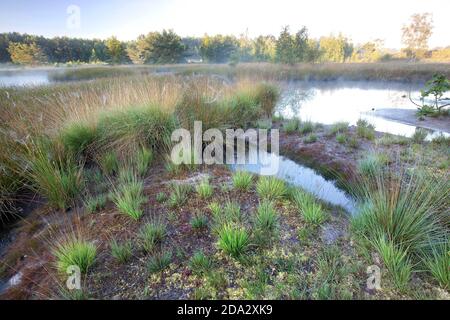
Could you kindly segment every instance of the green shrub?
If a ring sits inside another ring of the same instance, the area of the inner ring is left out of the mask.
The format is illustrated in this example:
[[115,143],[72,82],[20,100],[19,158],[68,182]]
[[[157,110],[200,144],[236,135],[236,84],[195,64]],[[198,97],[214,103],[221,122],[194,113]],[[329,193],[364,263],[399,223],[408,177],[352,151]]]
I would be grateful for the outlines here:
[[400,290],[404,290],[407,286],[411,277],[412,270],[412,266],[409,259],[406,251],[396,246],[391,241],[387,241],[383,236],[372,243],[380,255],[386,267],[390,273],[393,279],[396,286]]
[[135,176],[130,182],[121,184],[113,191],[112,196],[112,200],[120,212],[129,216],[135,220],[139,220],[144,212],[142,208],[143,205],[147,200],[143,194],[144,188],[143,182],[138,180]]
[[301,213],[305,221],[306,222],[312,225],[319,225],[323,223],[326,219],[326,215],[321,205],[315,201],[313,196],[301,190],[297,190],[293,195],[293,200],[299,213]]
[[233,184],[236,189],[243,191],[247,191],[251,188],[253,180],[253,175],[250,173],[243,171],[237,171],[233,174],[232,181],[233,179]]
[[105,208],[106,206],[107,200],[107,196],[102,194],[94,197],[90,197],[85,200],[84,205],[86,209],[87,213],[94,213]]
[[153,251],[158,243],[162,242],[167,232],[167,228],[165,224],[159,221],[155,221],[150,223],[146,223],[141,229],[139,235],[144,251],[148,253]]
[[104,174],[109,175],[113,175],[113,174],[118,172],[119,168],[119,161],[117,156],[115,152],[111,151],[110,151],[101,156],[99,160],[99,164]]
[[285,183],[283,181],[273,177],[260,177],[257,183],[256,189],[258,194],[261,199],[274,200],[278,200],[282,198],[286,195],[286,191],[287,191]]
[[373,140],[375,137],[375,128],[372,124],[368,123],[368,121],[363,119],[359,119],[357,122],[357,127],[356,129],[358,137],[363,138],[370,140]]
[[81,273],[86,273],[88,270],[94,263],[96,256],[96,252],[97,250],[94,244],[78,238],[74,236],[72,239],[68,239],[58,244],[54,247],[52,251],[54,256],[56,260],[56,265],[59,272],[65,274],[70,266],[79,266]]
[[192,271],[196,273],[203,273],[207,272],[211,269],[212,265],[212,262],[209,257],[206,256],[203,251],[199,250],[194,253],[190,260],[189,264]]
[[247,232],[244,228],[236,226],[230,224],[226,224],[221,227],[219,232],[219,236],[218,247],[231,256],[236,258],[241,256],[248,249],[249,243],[249,236]]
[[191,191],[191,186],[190,186],[186,184],[172,184],[172,192],[169,198],[168,203],[171,208],[174,208],[179,207],[185,204],[188,199],[188,196]]
[[123,244],[119,244],[115,239],[113,240],[112,240],[110,244],[111,250],[111,255],[120,263],[125,263],[129,261],[132,256],[132,245],[131,241],[128,241]]
[[208,180],[205,180],[196,186],[196,191],[199,196],[203,199],[207,199],[211,197],[213,194],[213,188],[210,184]]
[[152,274],[154,273],[161,272],[165,269],[171,264],[172,258],[172,253],[167,251],[163,253],[156,253],[150,258],[148,262],[147,267],[148,272]]
[[208,220],[207,216],[202,213],[197,213],[191,218],[190,223],[193,229],[199,230],[201,229],[205,229],[208,225]]

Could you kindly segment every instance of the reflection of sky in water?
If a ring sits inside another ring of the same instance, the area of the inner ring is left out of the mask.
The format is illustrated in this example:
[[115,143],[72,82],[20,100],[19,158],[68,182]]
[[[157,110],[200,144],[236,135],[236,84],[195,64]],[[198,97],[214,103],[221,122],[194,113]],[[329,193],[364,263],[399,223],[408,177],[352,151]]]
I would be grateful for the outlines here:
[[[271,154],[261,162],[260,160],[257,164],[252,164],[236,165],[232,166],[233,170],[239,169],[258,174],[262,174],[267,166],[263,166],[261,163],[267,164],[266,163],[268,157],[273,169],[278,169],[273,172],[276,177],[285,181],[288,183],[301,188],[313,194],[318,198],[333,205],[341,206],[349,212],[354,214],[355,210],[355,205],[353,200],[343,191],[336,187],[332,181],[328,181],[311,169],[300,165],[295,162],[281,156]],[[256,152],[257,151],[250,148],[251,151]],[[277,163],[277,165],[272,164]]]
[[0,87],[23,86],[33,86],[47,84],[49,83],[48,76],[47,72],[24,71],[24,72],[20,71],[18,72],[0,72]]
[[[375,126],[377,131],[386,132],[399,135],[412,136],[416,127],[365,114],[373,109],[384,109],[388,108],[405,109],[416,109],[415,105],[410,102],[408,96],[411,87],[407,84],[371,82],[293,82],[285,87],[278,107],[277,112],[286,118],[299,118],[325,124],[332,124],[338,121],[345,121],[353,125],[361,118],[366,119]],[[417,84],[411,94],[414,99],[420,97]]]

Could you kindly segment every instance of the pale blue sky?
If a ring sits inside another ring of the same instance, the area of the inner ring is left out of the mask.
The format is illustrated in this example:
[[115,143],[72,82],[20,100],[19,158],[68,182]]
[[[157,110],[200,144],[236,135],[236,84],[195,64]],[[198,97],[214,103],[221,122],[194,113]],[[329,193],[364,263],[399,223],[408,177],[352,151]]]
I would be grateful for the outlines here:
[[[401,47],[401,26],[408,21],[410,14],[418,12],[429,12],[433,14],[435,27],[434,34],[430,42],[431,46],[450,46],[450,17],[450,0],[274,0],[122,0],[98,0],[94,1],[82,0],[0,0],[0,32],[14,31],[47,36],[71,36],[93,38],[106,38],[114,34],[121,40],[133,40],[140,34],[164,29],[173,29],[182,36],[202,36],[206,31],[210,34],[223,33],[239,35],[247,30],[249,35],[270,34],[277,35],[283,25],[290,25],[295,30],[305,24],[313,37],[342,32],[356,42],[379,38],[384,40],[387,47],[397,48]],[[69,5],[77,5],[80,9],[80,28],[73,29],[67,28],[68,10]]]

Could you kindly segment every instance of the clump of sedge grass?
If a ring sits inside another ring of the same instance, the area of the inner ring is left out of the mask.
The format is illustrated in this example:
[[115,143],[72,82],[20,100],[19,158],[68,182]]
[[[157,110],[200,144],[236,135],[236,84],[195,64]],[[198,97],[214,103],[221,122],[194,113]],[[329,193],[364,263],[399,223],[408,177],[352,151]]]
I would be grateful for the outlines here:
[[164,203],[167,199],[167,195],[163,192],[159,192],[156,196],[156,201],[159,203]]
[[362,177],[358,187],[354,193],[361,203],[358,214],[352,220],[354,231],[373,241],[377,240],[382,235],[392,241],[394,245],[408,251],[414,255],[419,254],[422,249],[428,247],[430,242],[438,241],[443,237],[446,208],[450,193],[449,181],[443,177],[415,170],[407,173],[403,170],[399,173],[394,174],[387,172],[383,172],[370,179]]
[[[83,169],[75,163],[74,159],[70,156],[65,157],[58,155],[52,155],[50,147],[43,144],[38,144],[30,153],[30,162],[29,169],[26,174],[28,179],[32,182],[32,187],[39,193],[47,198],[51,206],[60,209],[65,210],[71,205],[82,189],[84,185]],[[54,159],[50,158],[57,157]]]
[[143,194],[144,186],[142,181],[138,180],[138,178],[134,176],[129,182],[123,183],[118,186],[112,193],[112,200],[120,212],[127,215],[135,220],[139,220],[144,212],[141,206],[147,201]]
[[308,120],[309,121],[301,121],[299,125],[298,130],[301,134],[305,134],[312,133],[315,129],[315,124],[312,122]]
[[411,277],[412,270],[412,266],[409,258],[407,254],[407,251],[397,246],[393,242],[385,240],[383,235],[372,243],[380,255],[386,267],[389,271],[393,279],[396,286],[399,290],[404,290],[407,286]]
[[171,193],[169,198],[168,203],[171,208],[174,208],[179,207],[186,203],[187,199],[188,201],[188,196],[191,191],[191,186],[190,186],[186,184],[172,184],[172,193]]
[[161,272],[165,269],[171,264],[172,258],[172,254],[170,251],[166,251],[162,253],[156,253],[151,256],[147,264],[147,269],[150,274]]
[[205,229],[208,225],[208,219],[206,215],[202,213],[197,213],[191,218],[190,223],[193,229],[198,230]]
[[107,196],[103,194],[95,196],[92,196],[87,198],[84,203],[87,213],[94,213],[105,208],[107,201]]
[[118,172],[119,168],[119,161],[117,155],[114,151],[109,151],[101,156],[99,160],[99,165],[104,173],[104,174],[108,175],[112,175]]
[[247,191],[251,188],[253,180],[253,175],[250,173],[243,171],[236,171],[233,175],[232,179],[233,181],[233,186],[237,189],[243,191]]
[[286,187],[285,183],[281,180],[273,177],[260,177],[257,183],[256,189],[258,194],[261,199],[274,200],[278,200],[282,198],[286,195]]
[[344,134],[340,134],[340,133],[336,135],[336,141],[341,144],[345,144],[347,141],[347,136]]
[[431,247],[426,254],[422,255],[422,261],[426,267],[427,270],[442,287],[442,288],[446,289],[450,288],[450,241],[442,243],[432,244]]
[[199,196],[203,199],[207,199],[211,197],[213,194],[213,187],[212,187],[207,179],[206,179],[196,186],[196,191]]
[[144,251],[148,253],[154,251],[156,245],[162,241],[166,235],[167,231],[167,228],[165,224],[159,221],[154,221],[144,225],[141,229],[139,235]]
[[135,157],[134,161],[137,172],[140,176],[145,176],[147,172],[153,161],[153,153],[150,149],[143,147],[138,150],[138,151],[135,156]]
[[289,134],[296,132],[298,130],[300,122],[299,119],[292,119],[283,125],[283,127],[284,131]]
[[128,241],[123,244],[119,244],[115,239],[113,240],[112,240],[110,244],[111,250],[111,255],[120,263],[125,263],[129,261],[132,256],[132,251],[133,249],[131,241]]
[[418,143],[419,144],[424,142],[428,135],[428,131],[426,129],[420,128],[416,128],[414,133],[411,138],[411,139],[414,143]]
[[208,205],[208,208],[211,212],[213,216],[217,216],[221,214],[222,208],[219,203],[215,202],[213,202]]
[[307,144],[309,144],[317,142],[318,138],[315,134],[312,133],[310,134],[306,137],[305,136],[304,142]]
[[277,229],[278,223],[278,217],[275,208],[274,203],[270,201],[264,201],[259,204],[256,215],[255,220],[255,225],[257,229],[262,231],[267,234],[273,233]]
[[231,256],[237,258],[243,255],[248,248],[249,244],[249,236],[247,232],[244,228],[240,227],[230,224],[224,224],[219,231],[218,247]]
[[208,256],[207,257],[203,251],[199,250],[194,253],[190,260],[189,264],[192,271],[196,273],[204,273],[208,272],[211,268],[212,266],[212,262],[211,260]]
[[294,204],[296,205],[297,209],[301,214],[306,222],[312,225],[316,226],[322,224],[327,218],[325,213],[320,203],[317,202],[312,195],[298,189],[292,196]]
[[53,254],[56,259],[56,264],[58,271],[65,274],[70,266],[75,266],[79,267],[82,273],[86,273],[88,270],[94,263],[96,256],[97,251],[96,246],[92,243],[84,240],[78,237],[72,237],[74,238],[67,239],[60,243],[57,243],[52,250]]
[[329,131],[331,135],[339,134],[343,134],[347,132],[348,131],[349,123],[347,122],[336,122],[331,126],[330,131]]
[[363,158],[358,162],[358,172],[363,175],[374,176],[380,173],[389,161],[389,157],[385,154],[374,152],[370,152]]
[[95,126],[90,125],[78,122],[76,122],[62,130],[60,135],[60,139],[65,149],[70,152],[76,155],[85,155],[85,154],[89,148],[98,138],[96,128]]
[[357,122],[357,126],[356,130],[358,137],[367,139],[372,141],[375,137],[375,127],[366,120],[360,118]]

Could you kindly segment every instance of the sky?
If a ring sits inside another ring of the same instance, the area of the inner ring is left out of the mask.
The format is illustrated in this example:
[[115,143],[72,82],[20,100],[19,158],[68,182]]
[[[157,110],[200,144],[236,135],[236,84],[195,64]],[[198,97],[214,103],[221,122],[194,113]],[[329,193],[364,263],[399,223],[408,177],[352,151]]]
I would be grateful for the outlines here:
[[342,33],[356,43],[379,39],[384,40],[385,48],[401,48],[401,27],[407,22],[412,14],[428,12],[433,14],[434,32],[430,40],[430,47],[450,46],[450,0],[266,0],[86,0],[0,0],[0,32],[15,32],[41,35],[49,37],[64,36],[105,39],[115,34],[120,40],[132,40],[141,34],[164,29],[172,29],[182,36],[201,36],[205,34],[233,34],[237,36],[246,32],[250,37],[266,34],[278,35],[283,25],[289,25],[294,32],[304,25],[308,28],[311,37],[317,38],[325,35]]

